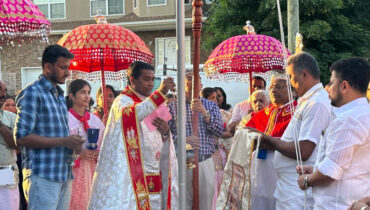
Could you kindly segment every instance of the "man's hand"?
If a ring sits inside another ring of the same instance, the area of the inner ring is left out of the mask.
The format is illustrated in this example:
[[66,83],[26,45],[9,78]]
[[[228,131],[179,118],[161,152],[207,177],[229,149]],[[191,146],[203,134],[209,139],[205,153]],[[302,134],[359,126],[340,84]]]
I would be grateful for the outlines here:
[[232,135],[236,134],[235,133],[236,128],[240,122],[241,121],[235,121],[237,122],[233,122],[229,124],[229,130]]
[[104,114],[102,118],[102,121],[105,126],[106,126],[109,115],[109,113],[105,114]]
[[191,110],[197,112],[199,112],[203,114],[203,112],[207,112],[206,111],[203,105],[201,100],[199,99],[193,99],[191,105]]
[[200,146],[200,138],[196,136],[192,136],[194,135],[186,137],[186,143],[190,144],[195,150],[199,150]]
[[203,105],[201,100],[199,99],[193,99],[191,106],[191,110],[197,112],[201,113],[204,118],[206,123],[209,123],[210,121],[210,114],[205,108]]
[[272,151],[275,151],[275,148],[273,147],[265,141],[261,141],[263,140],[261,138],[260,149],[264,149]]
[[298,178],[298,183],[299,187],[303,190],[305,190],[309,187],[304,186],[304,180],[306,176],[309,176],[306,174],[302,175],[301,174]]
[[[360,200],[359,201],[355,201],[348,209],[349,210],[360,210],[364,207],[368,206],[367,203],[364,202]],[[366,209],[368,209],[367,207]]]
[[174,79],[172,77],[168,77],[164,79],[161,84],[159,88],[158,89],[161,93],[165,95],[167,94],[169,90],[174,89],[175,87]]
[[153,120],[152,124],[157,127],[158,131],[162,134],[160,135],[165,135],[169,134],[169,127],[168,123],[164,120],[158,117],[157,117]]
[[306,174],[312,174],[313,172],[313,166],[305,165],[298,165],[300,166],[296,166],[296,172],[300,175],[304,175],[302,174],[302,170],[303,168],[303,173]]
[[247,129],[253,132],[254,132],[258,133],[262,135],[262,138],[265,134],[264,133],[254,128],[250,127],[245,127],[245,129]]
[[76,135],[72,135],[65,138],[64,139],[63,146],[64,146],[75,151],[77,154],[81,151],[82,147],[82,145],[85,141],[86,140],[81,137]]
[[233,134],[228,130],[224,132],[221,136],[221,138],[226,138],[224,139],[229,138],[233,137]]

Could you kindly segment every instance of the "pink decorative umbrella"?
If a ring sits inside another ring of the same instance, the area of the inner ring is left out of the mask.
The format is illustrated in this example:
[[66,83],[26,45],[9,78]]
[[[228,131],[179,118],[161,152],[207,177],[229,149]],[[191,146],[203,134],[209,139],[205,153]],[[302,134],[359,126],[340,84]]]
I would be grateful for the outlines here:
[[50,23],[39,9],[33,4],[31,0],[0,0],[0,45],[9,44],[19,44],[25,42],[29,42],[33,40],[39,40],[46,43],[48,42],[48,36],[50,32]]
[[99,14],[96,17],[98,24],[84,25],[77,27],[62,37],[58,42],[58,44],[66,48],[75,55],[75,56],[70,67],[72,78],[79,78],[91,81],[102,81],[104,104],[104,112],[106,112],[106,100],[105,81],[107,80],[114,81],[126,79],[126,70],[133,61],[141,61],[151,63],[153,58],[152,54],[144,42],[144,41],[133,32],[125,28],[119,26],[106,23],[105,18]]
[[268,77],[266,73],[272,70],[284,70],[284,52],[288,55],[291,53],[276,39],[272,37],[263,35],[256,35],[253,28],[248,21],[246,27],[249,34],[245,35],[241,35],[232,37],[224,41],[215,48],[204,65],[204,69],[206,76],[212,79],[227,80],[239,80],[246,81],[251,80],[252,74]]

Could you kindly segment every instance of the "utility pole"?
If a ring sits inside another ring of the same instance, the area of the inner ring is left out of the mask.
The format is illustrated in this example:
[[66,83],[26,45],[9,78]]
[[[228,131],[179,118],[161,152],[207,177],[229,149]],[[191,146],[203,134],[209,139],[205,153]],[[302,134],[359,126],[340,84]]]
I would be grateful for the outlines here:
[[287,9],[288,35],[288,48],[291,54],[294,54],[295,52],[295,39],[296,35],[299,31],[299,0],[288,0],[287,3]]

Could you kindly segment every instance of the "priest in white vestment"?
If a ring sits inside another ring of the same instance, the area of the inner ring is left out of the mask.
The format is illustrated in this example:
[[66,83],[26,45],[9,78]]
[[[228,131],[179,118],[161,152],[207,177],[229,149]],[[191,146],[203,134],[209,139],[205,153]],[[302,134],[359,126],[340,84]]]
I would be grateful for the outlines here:
[[94,177],[93,186],[89,203],[89,209],[93,210],[108,209],[178,209],[178,194],[177,173],[178,169],[176,156],[172,140],[167,121],[157,117],[153,120],[153,124],[157,129],[151,131],[148,126],[144,121],[145,118],[158,108],[165,100],[165,94],[175,86],[172,78],[165,78],[158,90],[152,93],[154,77],[154,69],[151,65],[137,61],[130,65],[128,72],[129,86],[124,90],[122,94],[115,99],[110,112],[96,169]]

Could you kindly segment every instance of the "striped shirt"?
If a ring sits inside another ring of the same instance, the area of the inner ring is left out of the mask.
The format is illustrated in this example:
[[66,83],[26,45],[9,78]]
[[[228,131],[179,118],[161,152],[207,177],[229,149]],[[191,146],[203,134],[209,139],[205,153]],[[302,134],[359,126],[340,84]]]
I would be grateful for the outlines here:
[[[15,134],[17,140],[32,134],[45,137],[65,137],[69,136],[68,115],[66,104],[62,90],[59,86],[55,86],[41,74],[40,78],[29,85],[19,93],[16,99],[17,109],[17,114]],[[72,178],[71,163],[71,155],[73,151],[61,145],[57,147],[45,148],[40,149],[23,147],[21,148],[22,158],[22,168],[28,173],[34,174],[43,178],[54,181],[62,182]]]
[[[209,112],[210,116],[210,122],[206,123],[201,113],[200,112],[198,116],[199,124],[199,136],[201,143],[199,151],[199,155],[206,155],[213,154],[215,150],[216,138],[222,135],[223,131],[224,131],[221,113],[217,105],[212,101],[206,100],[208,99],[201,98],[202,103],[205,109]],[[175,142],[177,142],[177,132],[176,128],[177,114],[177,102],[172,102],[169,106],[169,110],[172,116],[172,118],[169,122],[172,135]],[[187,137],[192,135],[192,117],[191,106],[190,102],[186,101],[186,135]]]

